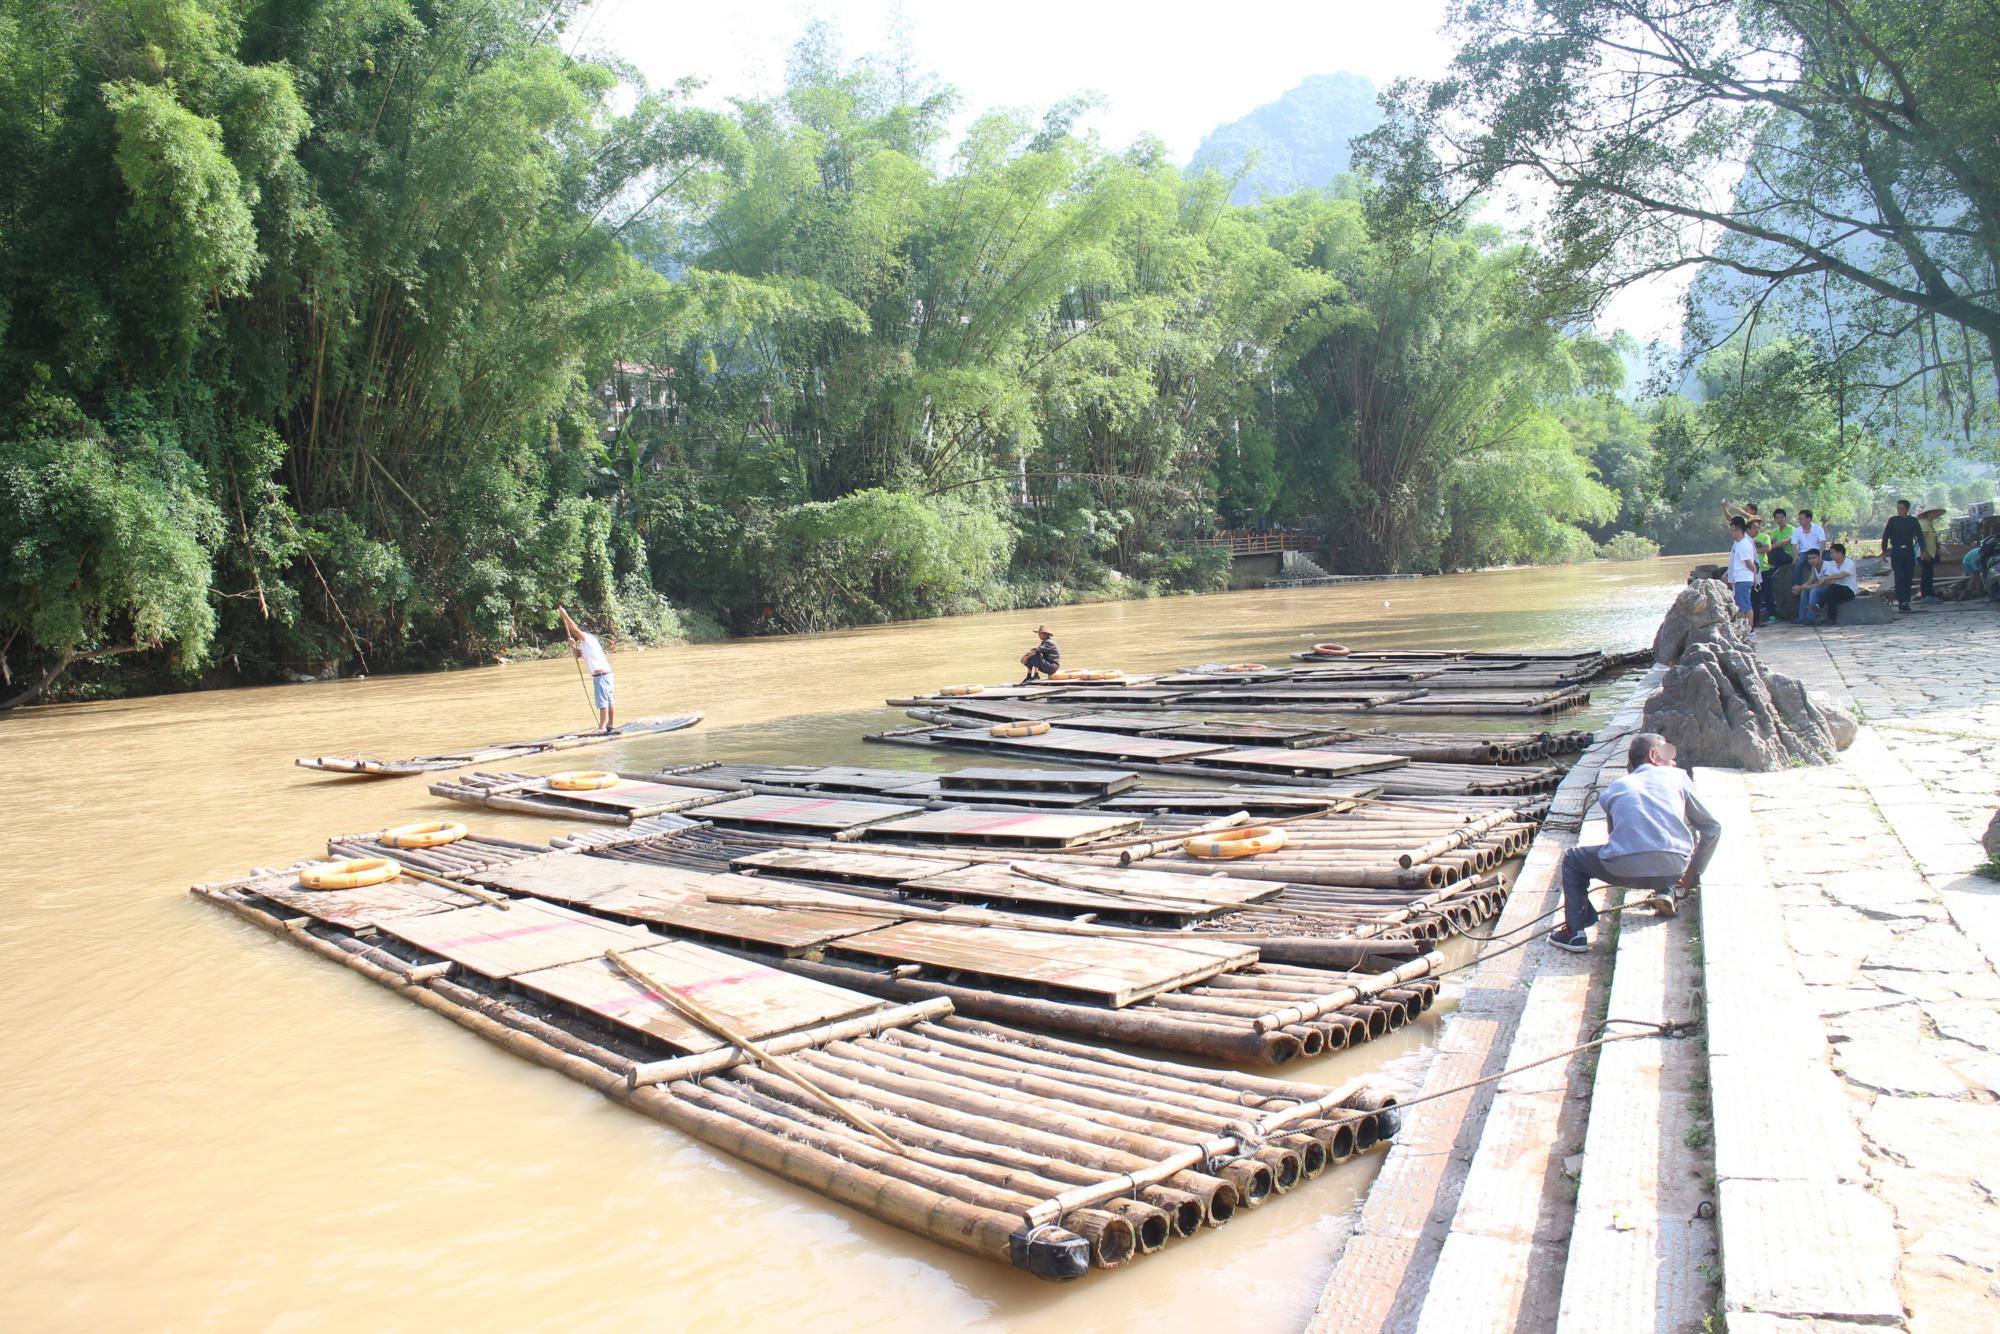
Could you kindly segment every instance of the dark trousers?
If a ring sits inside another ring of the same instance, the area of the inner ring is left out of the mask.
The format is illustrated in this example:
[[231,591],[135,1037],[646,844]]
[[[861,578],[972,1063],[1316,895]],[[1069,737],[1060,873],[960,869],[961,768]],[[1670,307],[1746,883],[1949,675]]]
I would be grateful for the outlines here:
[[1817,590],[1819,597],[1815,604],[1816,609],[1823,614],[1828,624],[1837,624],[1840,607],[1844,602],[1853,600],[1856,595],[1853,590],[1842,584],[1833,584]]
[[1052,675],[1060,669],[1060,663],[1057,655],[1032,652],[1026,665],[1030,674],[1038,671],[1045,675]]
[[1894,579],[1895,599],[1900,608],[1907,610],[1910,604],[1916,562],[1914,547],[1894,547],[1890,554]]
[[1919,560],[1920,582],[1919,592],[1921,596],[1927,599],[1935,596],[1935,573],[1938,561],[1934,558],[1923,558]]
[[1677,883],[1679,876],[1635,877],[1611,877],[1605,870],[1601,857],[1603,845],[1573,847],[1564,854],[1561,865],[1561,877],[1566,931],[1573,935],[1595,924],[1600,916],[1588,898],[1588,888],[1593,879],[1651,892],[1668,890]]

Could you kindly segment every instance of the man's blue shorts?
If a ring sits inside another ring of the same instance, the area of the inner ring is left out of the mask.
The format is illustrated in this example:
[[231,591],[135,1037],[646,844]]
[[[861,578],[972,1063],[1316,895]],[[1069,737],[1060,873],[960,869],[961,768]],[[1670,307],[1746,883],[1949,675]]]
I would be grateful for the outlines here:
[[592,675],[592,682],[596,707],[603,709],[612,708],[614,696],[612,675],[607,672]]
[[1753,611],[1753,598],[1754,584],[1749,581],[1735,581],[1733,585],[1735,606],[1738,610],[1747,614]]

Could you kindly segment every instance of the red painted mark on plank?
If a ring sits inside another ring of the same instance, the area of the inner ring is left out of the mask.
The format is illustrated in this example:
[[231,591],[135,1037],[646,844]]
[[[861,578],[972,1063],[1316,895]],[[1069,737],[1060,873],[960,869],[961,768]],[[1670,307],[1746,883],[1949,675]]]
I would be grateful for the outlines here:
[[[634,995],[593,1003],[591,1008],[599,1013],[616,1014],[643,1005],[667,1003],[666,997],[648,986]],[[729,975],[720,975],[683,984],[675,984],[672,989],[677,995],[685,995],[721,986],[756,980],[761,975],[752,971]]]
[[965,831],[971,833],[988,832],[1008,828],[1025,822],[1034,823],[1049,817],[1039,814],[1030,814],[1007,817],[967,827]]
[[455,948],[485,943],[496,943],[501,941],[549,931],[560,930],[585,924],[565,921],[511,928],[432,943],[426,947],[439,953]]
[[780,816],[793,815],[830,806],[846,804],[834,799],[822,799],[814,801],[796,803],[759,813],[772,818]]

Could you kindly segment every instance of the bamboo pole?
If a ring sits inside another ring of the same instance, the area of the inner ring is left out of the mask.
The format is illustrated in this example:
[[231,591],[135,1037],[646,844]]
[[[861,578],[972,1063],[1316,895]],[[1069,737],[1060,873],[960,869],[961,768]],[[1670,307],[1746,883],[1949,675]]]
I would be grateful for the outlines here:
[[603,955],[620,971],[697,1025],[737,1047],[766,1067],[793,1081],[824,1103],[828,1108],[871,1136],[892,1152],[900,1153],[903,1147],[854,1109],[820,1089],[794,1063],[765,1049],[728,1022],[665,982],[653,977],[621,951],[612,948]]

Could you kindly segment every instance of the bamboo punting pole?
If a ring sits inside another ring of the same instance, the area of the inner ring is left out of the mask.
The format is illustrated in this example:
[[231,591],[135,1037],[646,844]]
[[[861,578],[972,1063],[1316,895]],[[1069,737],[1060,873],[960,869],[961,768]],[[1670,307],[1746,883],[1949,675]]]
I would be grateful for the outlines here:
[[[906,1005],[887,1007],[868,1014],[764,1040],[765,1050],[781,1056],[825,1041],[874,1034],[885,1029],[942,1017],[951,1012],[951,1002],[943,998]],[[627,1082],[636,1085],[664,1083],[716,1073],[742,1065],[754,1058],[733,1045],[715,1050],[635,1066]]]
[[901,1146],[858,1112],[816,1086],[796,1064],[765,1049],[727,1021],[669,984],[656,978],[620,950],[606,950],[604,956],[621,972],[694,1023],[753,1057],[762,1065],[793,1081],[836,1113],[873,1137],[892,1152],[901,1152]]

